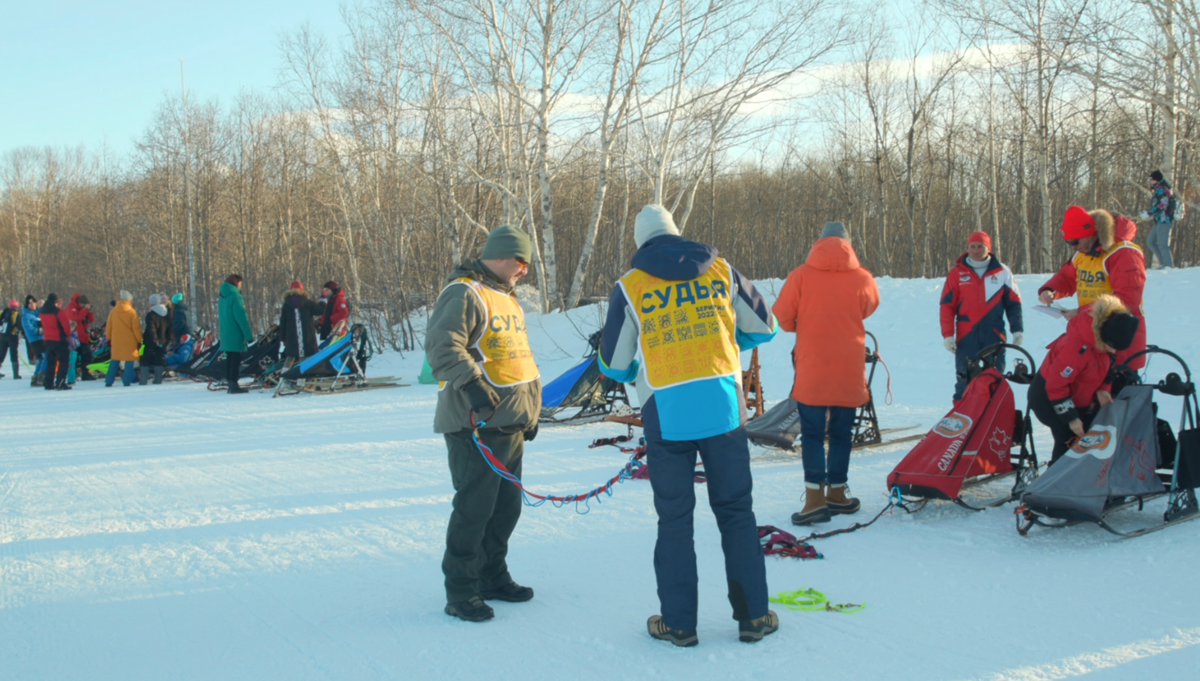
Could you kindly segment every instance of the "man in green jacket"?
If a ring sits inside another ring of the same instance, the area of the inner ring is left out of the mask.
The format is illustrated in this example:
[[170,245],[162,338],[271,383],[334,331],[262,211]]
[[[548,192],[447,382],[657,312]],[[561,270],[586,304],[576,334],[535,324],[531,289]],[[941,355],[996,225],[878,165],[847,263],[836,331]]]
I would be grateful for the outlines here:
[[221,286],[218,311],[219,315],[220,346],[226,357],[228,394],[243,394],[249,392],[239,386],[238,381],[243,353],[247,350],[252,335],[241,290],[242,278],[239,274],[230,274]]
[[524,441],[534,438],[542,403],[539,372],[530,349],[522,310],[513,291],[514,284],[527,273],[533,252],[529,237],[520,230],[504,226],[491,231],[479,260],[465,261],[449,275],[429,321],[426,339],[427,359],[440,386],[433,430],[444,435],[450,456],[448,460],[455,491],[443,564],[447,597],[446,613],[474,623],[492,618],[494,613],[484,600],[527,601],[533,597],[533,589],[518,585],[509,574],[506,559],[509,540],[523,508],[520,490],[493,472],[472,440],[473,424],[478,424],[478,437],[515,476],[521,476]]

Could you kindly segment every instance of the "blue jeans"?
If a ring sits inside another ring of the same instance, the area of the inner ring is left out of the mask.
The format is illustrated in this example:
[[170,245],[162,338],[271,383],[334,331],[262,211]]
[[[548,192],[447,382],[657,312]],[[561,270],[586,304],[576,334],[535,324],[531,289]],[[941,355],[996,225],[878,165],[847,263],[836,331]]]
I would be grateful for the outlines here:
[[[133,361],[126,361],[124,371],[122,375],[122,385],[127,386],[138,381],[137,380]],[[107,374],[105,380],[105,385],[110,386],[114,384],[121,362],[112,359],[109,363]]]
[[696,557],[693,538],[693,518],[696,501],[694,476],[697,453],[704,462],[709,500],[720,532],[730,599],[735,620],[753,620],[766,615],[768,602],[764,560],[753,510],[752,483],[747,436],[743,427],[724,434],[694,441],[673,441],[647,437],[647,457],[656,510],[659,518],[654,563],[662,616],[668,627],[685,630],[696,629],[698,602]]
[[[845,484],[848,480],[848,471],[856,409],[851,407],[834,407],[812,406],[798,403],[801,431],[802,458],[806,483],[837,485]],[[828,461],[825,450],[826,435],[829,440]]]
[[1147,245],[1153,255],[1157,258],[1159,267],[1173,267],[1173,259],[1170,247],[1170,240],[1173,222],[1156,222],[1151,229],[1147,238]]

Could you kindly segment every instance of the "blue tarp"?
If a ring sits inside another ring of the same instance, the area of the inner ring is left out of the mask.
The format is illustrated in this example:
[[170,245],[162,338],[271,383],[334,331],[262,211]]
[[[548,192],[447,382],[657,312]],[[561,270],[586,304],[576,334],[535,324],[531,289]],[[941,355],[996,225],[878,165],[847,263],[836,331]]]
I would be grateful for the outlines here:
[[585,359],[551,382],[543,386],[542,402],[544,408],[557,408],[569,394],[580,378],[591,366],[597,360],[596,355]]

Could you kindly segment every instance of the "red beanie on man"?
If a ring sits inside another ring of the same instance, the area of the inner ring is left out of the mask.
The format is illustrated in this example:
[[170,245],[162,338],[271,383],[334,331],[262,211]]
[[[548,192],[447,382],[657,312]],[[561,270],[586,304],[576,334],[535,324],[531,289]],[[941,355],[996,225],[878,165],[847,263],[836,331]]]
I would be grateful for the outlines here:
[[983,231],[977,231],[970,234],[968,238],[968,244],[975,243],[981,243],[986,246],[990,253],[992,249],[992,243],[989,235]]
[[1074,240],[1097,235],[1094,218],[1083,208],[1077,205],[1072,205],[1066,211],[1061,228],[1064,240]]

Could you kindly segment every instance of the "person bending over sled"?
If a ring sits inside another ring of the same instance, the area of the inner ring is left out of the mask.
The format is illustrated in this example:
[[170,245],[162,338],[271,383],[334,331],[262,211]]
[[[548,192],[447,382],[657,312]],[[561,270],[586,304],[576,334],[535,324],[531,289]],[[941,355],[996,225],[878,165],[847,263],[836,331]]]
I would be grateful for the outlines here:
[[[1013,331],[1013,344],[1023,345],[1023,322],[1020,293],[1012,273],[991,251],[991,238],[986,232],[976,231],[968,237],[967,251],[949,272],[943,289],[940,307],[941,331],[946,349],[955,354],[956,382],[953,400],[959,402],[969,380],[967,363],[986,347],[1006,342],[1005,315]],[[1005,364],[1004,349],[1000,348],[991,363],[1003,374]]]
[[1084,307],[1069,321],[1066,332],[1048,346],[1048,353],[1029,389],[1028,402],[1038,420],[1051,429],[1054,441],[1050,464],[1055,462],[1068,450],[1071,439],[1084,436],[1100,407],[1113,401],[1111,371],[1114,365],[1113,355],[1125,351],[1130,347],[1138,333],[1140,322],[1117,297],[1102,294],[1092,303]]

